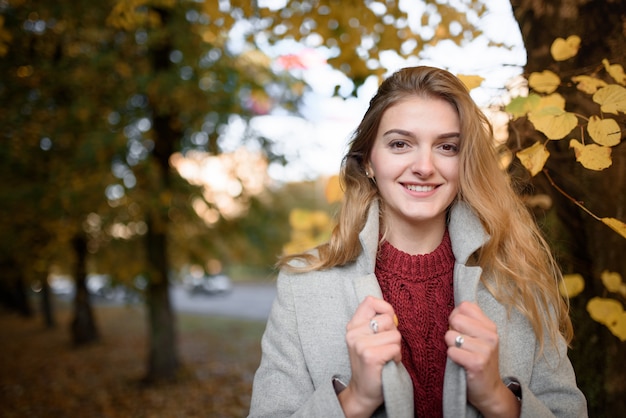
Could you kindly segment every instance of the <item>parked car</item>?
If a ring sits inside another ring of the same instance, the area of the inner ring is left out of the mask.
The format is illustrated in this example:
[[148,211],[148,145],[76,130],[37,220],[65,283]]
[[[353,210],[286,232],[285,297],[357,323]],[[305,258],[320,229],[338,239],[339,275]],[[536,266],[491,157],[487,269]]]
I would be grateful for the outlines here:
[[233,288],[231,279],[226,275],[222,274],[210,275],[197,276],[189,275],[184,278],[184,286],[190,295],[209,295],[226,294],[230,292]]
[[137,279],[135,281],[135,286],[127,286],[123,284],[113,282],[110,276],[98,274],[88,274],[86,286],[90,294],[94,296],[105,300],[112,301],[139,302],[140,298],[140,293],[138,292]]

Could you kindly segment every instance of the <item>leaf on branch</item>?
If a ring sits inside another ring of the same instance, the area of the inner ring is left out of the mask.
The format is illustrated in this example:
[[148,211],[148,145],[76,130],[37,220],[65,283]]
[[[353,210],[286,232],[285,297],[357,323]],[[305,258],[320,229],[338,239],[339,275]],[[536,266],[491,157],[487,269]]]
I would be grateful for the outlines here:
[[548,139],[554,140],[558,140],[563,138],[571,132],[578,124],[577,118],[573,113],[567,112],[557,107],[551,106],[550,107],[540,108],[540,109],[529,114],[529,120],[537,130],[545,134]]
[[555,39],[551,46],[550,51],[552,56],[555,61],[564,61],[577,55],[580,47],[581,39],[576,35],[570,35],[567,39],[559,38]]
[[524,167],[534,176],[542,170],[550,154],[543,144],[537,142],[530,147],[520,151],[516,153],[516,155]]
[[579,76],[575,76],[570,79],[577,84],[577,89],[583,92],[591,95],[595,93],[598,89],[602,87],[607,86],[606,82],[600,79],[590,76],[583,75]]
[[560,109],[565,110],[565,98],[561,95],[557,93],[554,93],[549,95],[541,97],[539,105],[537,108],[538,109],[549,107],[555,107]]
[[549,94],[555,91],[558,87],[561,81],[559,76],[553,72],[545,69],[542,73],[534,72],[530,74],[528,81],[531,88],[538,92],[543,93]]
[[613,84],[612,84],[598,90],[593,96],[593,101],[601,105],[601,110],[607,113],[618,114],[618,112],[626,113],[626,88]]
[[563,297],[572,298],[578,295],[584,290],[585,284],[584,278],[579,274],[569,274],[563,276],[563,280],[559,284],[559,289],[560,293]]
[[592,139],[598,144],[610,147],[614,146],[620,143],[621,139],[621,131],[617,122],[613,118],[601,119],[597,116],[591,116],[587,129]]
[[509,104],[505,107],[505,111],[510,114],[514,118],[518,118],[524,116],[538,107],[541,100],[540,96],[534,93],[530,93],[528,96],[524,97],[520,96],[513,98]]
[[622,285],[622,279],[621,275],[617,272],[611,272],[605,269],[601,274],[601,278],[602,282],[607,290],[615,293],[619,292]]
[[463,84],[468,88],[466,89],[471,90],[480,86],[484,80],[484,78],[480,76],[474,75],[464,75],[460,74],[456,76],[463,82]]
[[622,66],[618,64],[611,64],[607,59],[603,59],[602,62],[606,70],[612,78],[616,80],[617,83],[624,85],[626,85],[626,75]]
[[623,237],[626,238],[626,224],[619,220],[615,218],[609,218],[611,217],[607,218],[602,218],[600,219],[604,224],[608,226]]
[[585,168],[596,171],[601,171],[611,166],[612,165],[611,152],[611,148],[593,144],[585,145],[573,138],[570,142],[570,148],[574,148],[576,160],[582,164]]
[[595,297],[590,299],[587,305],[587,310],[591,317],[596,321],[608,326],[612,323],[616,321],[619,316],[623,313],[623,308],[620,302],[616,300],[608,298]]

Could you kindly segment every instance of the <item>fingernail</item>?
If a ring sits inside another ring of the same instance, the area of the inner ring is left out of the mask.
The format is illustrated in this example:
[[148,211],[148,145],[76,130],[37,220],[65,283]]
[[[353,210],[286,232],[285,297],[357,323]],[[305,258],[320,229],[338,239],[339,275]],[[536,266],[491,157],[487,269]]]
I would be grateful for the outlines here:
[[393,321],[396,327],[397,327],[399,323],[397,315],[394,314],[393,319]]

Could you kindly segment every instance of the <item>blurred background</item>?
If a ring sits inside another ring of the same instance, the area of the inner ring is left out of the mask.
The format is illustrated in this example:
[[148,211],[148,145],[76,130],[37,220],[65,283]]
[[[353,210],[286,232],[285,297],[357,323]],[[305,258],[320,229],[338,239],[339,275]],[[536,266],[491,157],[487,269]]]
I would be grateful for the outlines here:
[[[619,0],[592,2],[508,0],[156,0],[58,1],[0,0],[0,332],[0,415],[7,417],[234,417],[248,414],[252,377],[260,358],[260,339],[275,292],[273,265],[280,254],[305,250],[325,240],[332,230],[334,213],[342,195],[337,176],[346,147],[380,81],[391,72],[408,65],[433,65],[459,74],[494,125],[505,169],[538,218],[566,273],[576,337],[570,354],[593,417],[626,415],[626,312],[622,309],[626,301],[625,150],[622,139],[625,122],[626,6]],[[570,139],[590,143],[589,119],[612,116],[611,134],[619,140],[604,145],[613,163],[599,170],[583,166],[569,145]],[[533,97],[554,101],[556,90],[563,108],[574,116],[577,128],[557,139],[535,127],[528,115]],[[535,172],[516,154],[537,141],[550,151],[551,158]],[[551,91],[529,82],[529,75],[549,70],[559,80]],[[602,102],[580,87],[584,81],[598,88],[611,85],[611,103]]]

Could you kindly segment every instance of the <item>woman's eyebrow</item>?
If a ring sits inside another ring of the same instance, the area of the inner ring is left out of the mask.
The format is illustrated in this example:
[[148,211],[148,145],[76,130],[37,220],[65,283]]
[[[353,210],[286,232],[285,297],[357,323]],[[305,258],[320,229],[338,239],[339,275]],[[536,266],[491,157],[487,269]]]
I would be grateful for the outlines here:
[[383,134],[383,136],[387,136],[393,134],[397,134],[410,137],[415,138],[415,136],[412,132],[400,129],[390,129]]
[[[400,129],[390,129],[383,134],[383,137],[394,134],[396,134],[413,138],[415,138],[415,136],[412,132]],[[448,132],[450,133],[445,133],[437,135],[438,140],[439,139],[460,138],[460,135],[461,136],[459,132]]]
[[437,138],[443,139],[454,138],[460,138],[460,136],[461,136],[459,132],[449,132],[451,133],[446,133],[438,135]]

